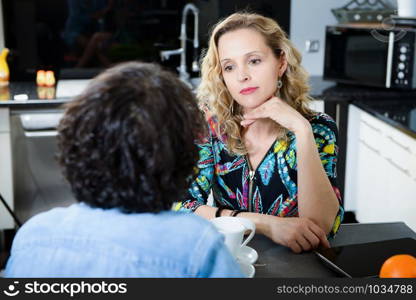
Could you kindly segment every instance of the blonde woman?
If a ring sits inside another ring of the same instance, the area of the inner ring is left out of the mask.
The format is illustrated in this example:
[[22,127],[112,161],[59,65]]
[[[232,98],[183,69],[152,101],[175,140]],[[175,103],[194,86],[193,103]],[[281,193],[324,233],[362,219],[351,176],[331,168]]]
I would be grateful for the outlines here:
[[[248,218],[255,222],[258,233],[264,234],[275,242],[291,248],[296,253],[313,249],[319,245],[329,247],[327,237],[336,233],[343,216],[340,196],[336,186],[337,136],[336,123],[327,115],[310,110],[307,105],[312,99],[309,95],[308,77],[301,65],[301,56],[275,21],[257,14],[235,13],[217,24],[212,31],[208,49],[202,61],[202,81],[198,91],[198,97],[205,111],[211,134],[200,143],[199,175],[189,189],[188,198],[181,203],[181,210],[190,210],[208,219],[220,216],[236,216]],[[207,199],[212,189],[215,207],[207,206]]]

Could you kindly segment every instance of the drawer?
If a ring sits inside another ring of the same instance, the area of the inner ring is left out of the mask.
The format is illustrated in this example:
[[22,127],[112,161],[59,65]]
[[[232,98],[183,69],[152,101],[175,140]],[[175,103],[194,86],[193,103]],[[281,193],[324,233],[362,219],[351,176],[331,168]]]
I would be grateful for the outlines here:
[[386,147],[385,156],[388,161],[399,169],[403,171],[411,177],[416,179],[416,140],[394,128],[390,126],[386,126],[384,133],[386,143]]
[[377,132],[382,133],[385,126],[389,126],[382,121],[369,114],[368,113],[363,111],[360,115],[360,119],[362,122],[363,123]]
[[383,152],[384,148],[383,146],[387,143],[384,140],[384,134],[383,136],[382,126],[379,124],[371,122],[370,123],[368,119],[361,115],[360,119],[359,134],[359,140],[365,142],[365,144],[374,149],[376,149],[381,153]]
[[400,148],[407,153],[411,155],[416,157],[416,139],[412,138],[409,136],[392,127],[388,127],[385,131],[385,135],[387,139],[387,141]]
[[0,132],[10,132],[10,124],[9,113],[9,109],[7,108],[0,108]]
[[360,140],[365,142],[370,148],[376,151],[389,162],[389,164],[396,168],[408,176],[416,179],[416,140],[388,124],[374,117],[367,113],[363,112],[360,116]]

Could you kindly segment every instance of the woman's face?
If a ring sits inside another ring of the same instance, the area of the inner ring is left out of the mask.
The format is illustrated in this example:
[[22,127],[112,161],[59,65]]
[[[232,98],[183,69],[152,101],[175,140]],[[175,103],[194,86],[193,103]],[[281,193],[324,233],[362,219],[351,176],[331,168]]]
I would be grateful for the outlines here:
[[278,60],[271,49],[266,43],[264,37],[259,33],[252,29],[239,29],[223,34],[218,41],[218,48],[219,56],[223,77],[227,88],[233,98],[238,104],[242,106],[244,111],[248,111],[257,107],[273,96],[277,88],[277,79],[282,76],[286,68],[286,64]]

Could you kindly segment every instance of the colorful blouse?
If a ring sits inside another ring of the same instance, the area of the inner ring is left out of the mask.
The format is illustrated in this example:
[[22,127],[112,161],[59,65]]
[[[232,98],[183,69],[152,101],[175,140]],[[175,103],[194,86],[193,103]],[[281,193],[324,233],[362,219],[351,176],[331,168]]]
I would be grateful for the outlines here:
[[[289,131],[287,135],[287,141],[276,140],[267,152],[255,171],[250,169],[246,156],[230,154],[226,148],[223,137],[218,137],[215,129],[217,124],[214,118],[210,118],[208,122],[209,126],[209,135],[198,145],[200,157],[198,163],[199,173],[195,181],[191,183],[186,200],[177,205],[180,210],[193,211],[202,205],[207,204],[208,197],[212,188],[214,199],[214,205],[219,206],[226,206],[232,209],[241,209],[253,212],[273,215],[281,217],[298,217],[297,186],[297,172],[296,139],[295,135]],[[340,208],[332,229],[332,234],[336,233],[343,217],[342,202],[336,180],[336,167],[338,150],[337,141],[337,128],[335,123],[327,114],[318,113],[309,120],[311,125],[322,164],[340,203]]]

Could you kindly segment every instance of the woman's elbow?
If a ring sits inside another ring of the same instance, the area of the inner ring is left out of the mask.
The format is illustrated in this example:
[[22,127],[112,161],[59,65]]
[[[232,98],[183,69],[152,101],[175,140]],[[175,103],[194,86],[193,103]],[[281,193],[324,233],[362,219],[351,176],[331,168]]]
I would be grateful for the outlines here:
[[331,233],[333,230],[335,223],[336,223],[339,210],[339,204],[337,204],[327,215],[321,222],[321,227],[327,235]]
[[327,213],[326,215],[314,216],[305,216],[313,222],[324,231],[325,234],[328,235],[332,232],[337,217],[339,206],[338,209],[334,212]]

